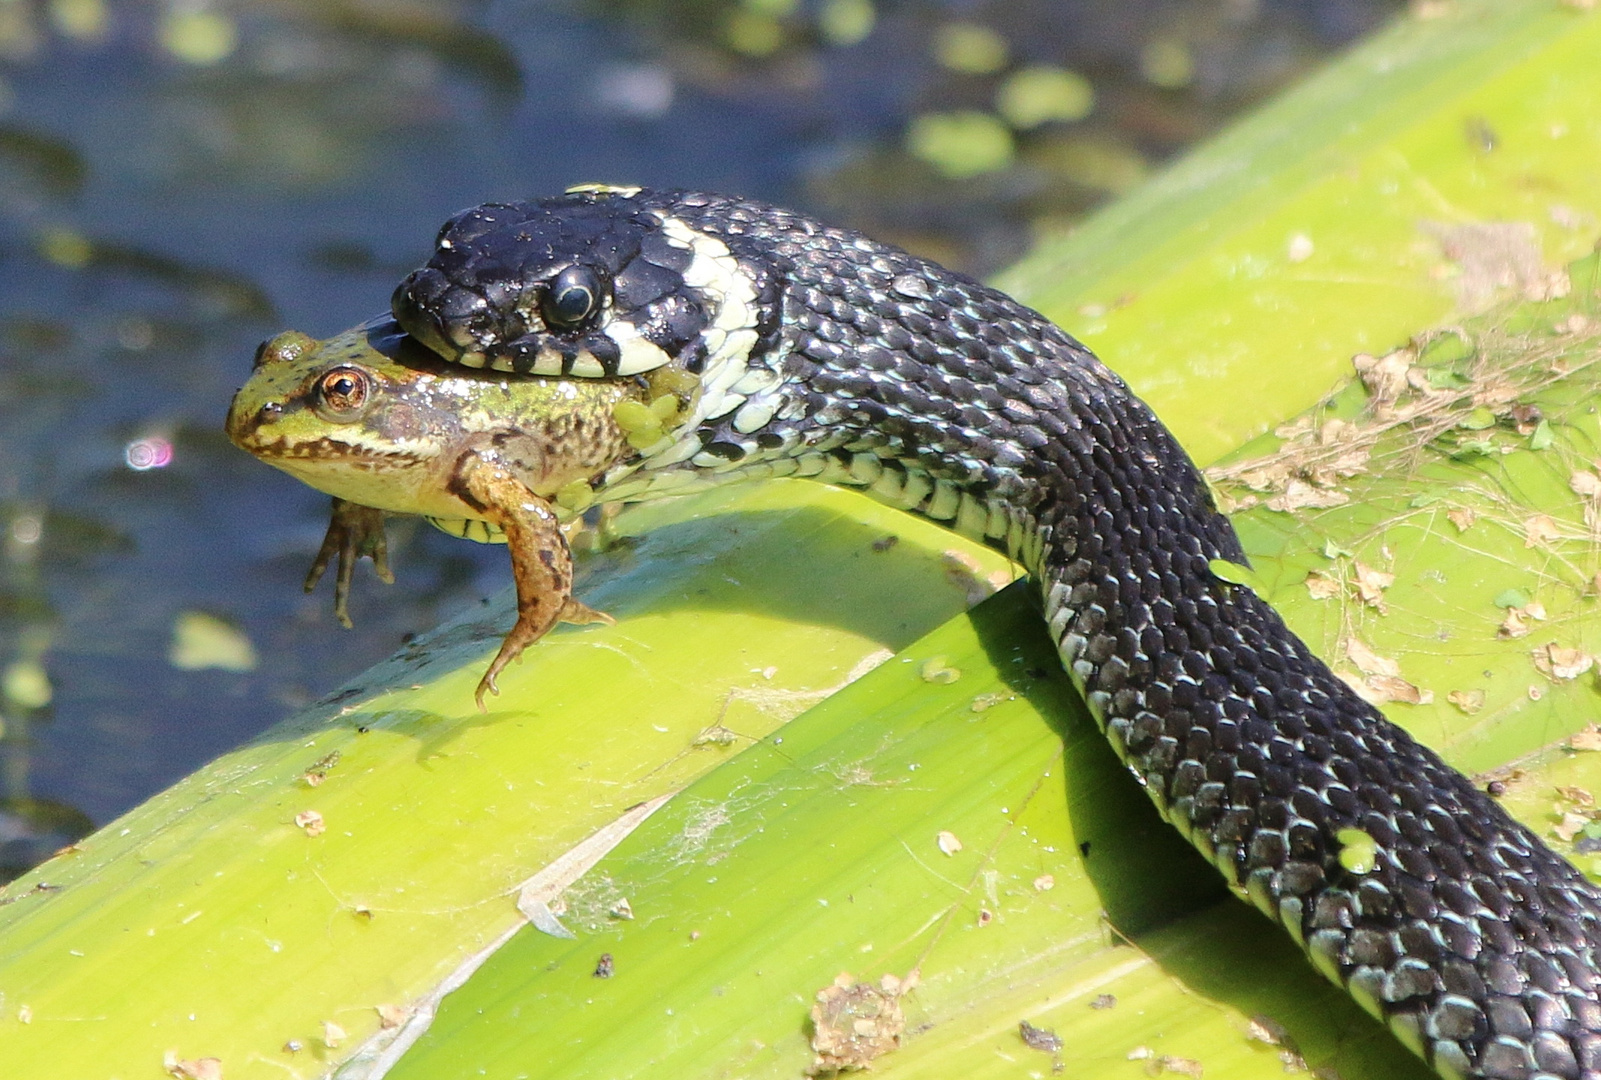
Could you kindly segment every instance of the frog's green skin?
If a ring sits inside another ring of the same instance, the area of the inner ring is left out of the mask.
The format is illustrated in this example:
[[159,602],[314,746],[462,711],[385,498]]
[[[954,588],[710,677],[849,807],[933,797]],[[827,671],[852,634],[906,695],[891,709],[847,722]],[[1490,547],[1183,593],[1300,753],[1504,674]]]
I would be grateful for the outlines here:
[[518,595],[519,619],[478,687],[479,704],[507,663],[559,621],[606,621],[606,617],[571,598],[571,555],[559,527],[556,497],[564,489],[588,492],[589,481],[636,454],[614,416],[619,404],[643,402],[647,392],[639,380],[533,378],[474,371],[447,363],[409,340],[389,320],[378,320],[321,342],[291,330],[263,345],[248,383],[235,394],[226,428],[234,444],[335,498],[333,521],[306,585],[313,585],[335,553],[340,557],[335,608],[344,620],[351,569],[359,555],[371,555],[381,577],[387,578],[381,512],[421,514],[456,535],[505,540],[509,545]]

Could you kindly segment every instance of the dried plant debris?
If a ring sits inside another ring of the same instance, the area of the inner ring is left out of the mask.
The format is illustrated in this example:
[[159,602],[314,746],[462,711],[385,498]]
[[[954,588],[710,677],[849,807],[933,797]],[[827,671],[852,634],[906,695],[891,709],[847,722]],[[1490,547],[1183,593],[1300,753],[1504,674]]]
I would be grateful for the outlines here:
[[1279,1059],[1286,1073],[1306,1072],[1307,1065],[1295,1042],[1284,1027],[1274,1019],[1260,1014],[1252,1017],[1247,1026],[1246,1033],[1248,1039],[1278,1048]]
[[1382,615],[1388,612],[1384,594],[1396,580],[1396,574],[1371,567],[1357,558],[1345,558],[1345,553],[1335,556],[1334,565],[1327,569],[1315,570],[1308,574],[1304,584],[1310,596],[1316,600],[1324,600],[1346,598],[1352,599]]
[[1569,274],[1565,270],[1549,271],[1544,266],[1538,232],[1532,222],[1499,222],[1495,223],[1441,224],[1426,222],[1423,229],[1437,240],[1444,255],[1457,265],[1459,272],[1453,280],[1460,308],[1472,312],[1481,311],[1507,290],[1515,290],[1526,301],[1544,301],[1568,296],[1571,287]]
[[1433,701],[1433,691],[1424,690],[1400,677],[1400,662],[1380,655],[1358,637],[1351,635],[1345,641],[1346,658],[1360,671],[1360,677],[1341,672],[1341,677],[1362,697],[1376,706],[1395,701],[1410,704],[1427,704]]
[[1601,810],[1591,792],[1584,788],[1565,786],[1556,788],[1557,798],[1552,808],[1553,816],[1556,822],[1552,829],[1553,834],[1562,841],[1571,844],[1576,855],[1601,856]]
[[1053,1030],[1034,1026],[1024,1019],[1019,1024],[1019,1034],[1025,1045],[1034,1050],[1054,1054],[1062,1049],[1063,1041]]
[[810,1073],[815,1076],[829,1076],[842,1072],[869,1068],[874,1060],[899,1047],[905,1030],[905,1022],[899,999],[916,984],[915,975],[903,980],[886,973],[877,984],[856,981],[850,973],[840,973],[830,986],[818,992],[811,1012],[812,1034],[811,1043],[815,1057]]
[[[1347,481],[1373,471],[1415,468],[1429,453],[1457,460],[1491,457],[1525,449],[1548,449],[1554,440],[1552,421],[1530,397],[1548,385],[1596,362],[1601,322],[1576,313],[1558,321],[1555,334],[1546,319],[1543,333],[1508,329],[1508,312],[1495,312],[1472,329],[1459,327],[1427,333],[1384,355],[1359,354],[1352,359],[1356,381],[1333,394],[1313,410],[1275,430],[1276,446],[1270,453],[1218,466],[1206,471],[1228,510],[1260,506],[1287,513],[1346,505],[1355,497]],[[1601,504],[1601,470],[1580,469],[1574,472],[1574,491],[1594,504]],[[1538,296],[1566,295],[1567,272],[1539,277]],[[1447,515],[1460,532],[1472,528],[1477,514],[1470,508],[1452,507]],[[1529,536],[1536,543],[1546,536],[1536,521]]]
[[167,1052],[163,1062],[163,1067],[170,1075],[185,1080],[223,1080],[224,1074],[222,1061],[214,1057],[205,1057],[197,1059],[182,1059],[172,1052]]
[[[1521,229],[1473,227],[1435,233],[1463,273],[1515,293],[1515,299],[1452,326],[1421,334],[1398,349],[1353,358],[1353,378],[1314,408],[1251,444],[1242,457],[1206,470],[1221,507],[1246,514],[1270,593],[1296,581],[1306,593],[1278,593],[1291,606],[1308,599],[1328,606],[1314,614],[1350,685],[1374,705],[1433,703],[1493,725],[1500,709],[1539,700],[1561,688],[1601,687],[1601,642],[1588,630],[1601,595],[1601,448],[1593,405],[1601,383],[1601,255],[1591,255],[1560,274],[1542,270]],[[1498,583],[1509,569],[1519,577]]]
[[1581,649],[1552,642],[1543,647],[1533,650],[1531,654],[1534,665],[1541,674],[1554,682],[1573,680],[1591,670],[1595,663],[1595,658]]
[[1137,1046],[1127,1054],[1128,1060],[1144,1062],[1146,1075],[1154,1077],[1169,1074],[1188,1077],[1192,1080],[1201,1080],[1204,1074],[1202,1065],[1198,1060],[1175,1056],[1158,1054],[1147,1046]]
[[341,758],[340,750],[334,750],[311,765],[302,775],[302,780],[307,786],[312,787],[320,786],[327,777],[327,773],[337,765]]

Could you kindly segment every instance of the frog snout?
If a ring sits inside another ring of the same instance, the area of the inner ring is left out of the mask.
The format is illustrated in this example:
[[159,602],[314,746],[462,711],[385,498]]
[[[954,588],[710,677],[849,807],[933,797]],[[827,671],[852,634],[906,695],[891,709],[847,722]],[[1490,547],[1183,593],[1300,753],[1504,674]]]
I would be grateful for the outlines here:
[[273,422],[283,414],[284,408],[280,402],[272,401],[257,405],[246,399],[246,393],[242,390],[233,398],[224,428],[231,442],[242,449],[252,450],[255,437],[262,426]]

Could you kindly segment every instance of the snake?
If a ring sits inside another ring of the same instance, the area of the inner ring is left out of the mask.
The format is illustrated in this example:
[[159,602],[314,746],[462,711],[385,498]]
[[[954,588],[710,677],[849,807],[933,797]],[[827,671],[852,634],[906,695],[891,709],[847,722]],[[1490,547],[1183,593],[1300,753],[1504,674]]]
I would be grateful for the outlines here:
[[635,455],[589,483],[595,501],[635,501],[727,481],[798,475],[857,489],[1004,551],[1033,577],[1059,658],[1111,746],[1163,815],[1246,899],[1287,931],[1314,965],[1445,1078],[1601,1080],[1601,890],[1487,794],[1360,697],[1310,650],[1255,591],[1219,575],[1219,562],[1250,565],[1240,541],[1187,452],[1123,380],[1051,320],[995,289],[906,251],[759,201],[699,192],[592,186],[550,198],[475,206],[446,222],[430,260],[395,290],[393,315],[409,333],[450,361],[518,374],[605,378],[678,377],[682,399],[662,426],[634,433]]

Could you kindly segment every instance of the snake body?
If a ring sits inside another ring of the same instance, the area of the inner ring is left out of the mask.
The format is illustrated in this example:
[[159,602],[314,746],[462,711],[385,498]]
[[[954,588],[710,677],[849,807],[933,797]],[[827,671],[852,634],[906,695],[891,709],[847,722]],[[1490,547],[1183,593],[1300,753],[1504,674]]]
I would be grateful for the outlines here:
[[[1315,964],[1445,1077],[1601,1079],[1601,891],[1461,775],[1351,692],[1252,591],[1216,577],[1213,561],[1247,562],[1237,537],[1183,448],[1123,382],[1061,328],[1000,292],[905,252],[764,204],[700,193],[599,189],[534,202],[486,205],[451,219],[432,260],[396,291],[395,315],[410,332],[454,360],[515,371],[615,376],[671,365],[697,381],[673,425],[638,442],[639,454],[593,482],[595,499],[637,499],[731,478],[798,474],[858,488],[1006,550],[1035,576],[1059,656],[1118,754],[1168,819],[1255,905],[1286,928]],[[581,297],[552,308],[552,288],[576,279],[603,292],[580,323],[567,324]],[[1353,834],[1373,846],[1370,865],[1340,859]]]

